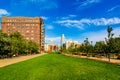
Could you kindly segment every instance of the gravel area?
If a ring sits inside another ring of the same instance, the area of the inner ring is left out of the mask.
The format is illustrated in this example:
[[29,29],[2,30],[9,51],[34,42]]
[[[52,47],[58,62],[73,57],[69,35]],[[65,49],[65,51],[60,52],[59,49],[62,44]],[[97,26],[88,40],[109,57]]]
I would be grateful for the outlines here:
[[12,64],[26,60],[40,56],[44,55],[46,53],[41,53],[43,54],[37,54],[24,56],[16,57],[12,58],[0,59],[0,67],[2,67]]
[[82,56],[76,55],[66,54],[64,55],[71,56],[72,56],[80,58],[85,58],[95,60],[106,62],[113,63],[115,64],[119,64],[120,66],[120,60],[114,59],[110,59],[110,62],[109,62],[108,58],[102,58],[92,57]]

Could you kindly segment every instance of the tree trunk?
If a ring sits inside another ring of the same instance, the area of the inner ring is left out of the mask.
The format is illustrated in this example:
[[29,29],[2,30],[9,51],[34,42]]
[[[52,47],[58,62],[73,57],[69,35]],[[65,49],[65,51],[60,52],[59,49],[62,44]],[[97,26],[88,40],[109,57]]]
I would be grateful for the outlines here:
[[110,53],[108,53],[108,59],[110,63]]

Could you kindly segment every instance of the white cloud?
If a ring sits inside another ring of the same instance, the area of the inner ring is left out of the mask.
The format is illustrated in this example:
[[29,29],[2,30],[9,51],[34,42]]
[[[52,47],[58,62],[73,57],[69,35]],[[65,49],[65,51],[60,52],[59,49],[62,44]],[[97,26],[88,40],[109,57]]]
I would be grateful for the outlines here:
[[55,28],[51,25],[46,25],[46,29],[49,30],[51,30]]
[[79,4],[78,9],[82,9],[90,7],[96,4],[101,2],[101,0],[86,0],[82,2],[81,1],[77,1],[76,5],[77,4],[78,6]]
[[83,2],[82,2],[81,6],[88,6],[92,4],[99,3],[101,1],[99,0],[87,0]]
[[47,20],[49,18],[45,16],[41,16],[41,17],[43,20]]
[[69,19],[77,17],[77,15],[70,14],[70,15],[60,18],[62,19]]
[[118,6],[115,6],[108,10],[107,12],[110,12],[118,8],[120,8],[120,5],[116,5]]
[[77,15],[70,14],[69,17],[77,17]]
[[82,25],[83,26],[81,23],[80,24],[78,20],[62,20],[60,21],[55,22],[62,25],[62,26],[69,27],[76,27],[82,29],[83,29]]
[[10,14],[7,10],[3,9],[0,9],[0,17],[4,15],[9,15]]
[[85,26],[88,25],[103,26],[109,25],[120,24],[120,18],[116,17],[112,18],[107,18],[109,19],[105,18],[101,18],[91,19],[84,18],[79,20],[71,20],[69,19],[56,21],[56,23],[63,25],[61,26],[70,27],[75,27],[80,29],[84,29]]

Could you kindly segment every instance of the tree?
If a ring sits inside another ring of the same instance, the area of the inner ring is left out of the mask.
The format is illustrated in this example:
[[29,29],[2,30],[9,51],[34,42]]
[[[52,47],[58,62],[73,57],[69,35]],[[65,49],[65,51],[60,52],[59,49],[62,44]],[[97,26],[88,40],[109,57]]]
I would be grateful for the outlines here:
[[28,44],[28,51],[30,54],[35,53],[39,53],[40,49],[39,50],[39,45],[32,41],[29,41]]
[[112,38],[114,34],[110,32],[114,31],[113,30],[112,27],[108,26],[107,30],[108,34],[108,42],[106,39],[107,43],[106,41],[108,49],[108,53],[107,53],[109,61],[110,61],[110,53],[113,47],[112,48],[113,40]]
[[35,42],[26,40],[19,32],[14,32],[9,35],[5,33],[3,33],[0,29],[0,56],[5,56],[6,55],[8,57],[12,57],[13,55],[17,56],[23,54],[29,54],[36,53],[40,52],[39,45]]
[[0,54],[1,56],[8,55],[8,54],[10,51],[10,40],[7,34],[2,32],[2,30],[0,30]]
[[75,52],[74,48],[75,49],[74,43],[71,43],[68,49],[69,52]]
[[104,41],[99,41],[98,43],[97,41],[94,47],[95,52],[98,53],[102,54],[105,53],[105,46],[106,48],[105,43]]
[[23,36],[18,32],[14,32],[9,35],[11,40],[11,53],[8,55],[13,56],[14,55],[19,56],[17,55],[21,54],[21,50],[22,52],[21,48],[24,44],[21,43],[25,41],[25,40]]
[[87,37],[84,41],[83,46],[84,44],[84,49],[83,49],[86,54],[87,52],[87,57],[88,55],[88,54],[92,48],[91,47],[93,46],[91,46],[89,41]]
[[110,33],[113,31],[113,28],[109,26],[108,26],[107,30],[108,34],[108,40],[113,37],[114,33]]

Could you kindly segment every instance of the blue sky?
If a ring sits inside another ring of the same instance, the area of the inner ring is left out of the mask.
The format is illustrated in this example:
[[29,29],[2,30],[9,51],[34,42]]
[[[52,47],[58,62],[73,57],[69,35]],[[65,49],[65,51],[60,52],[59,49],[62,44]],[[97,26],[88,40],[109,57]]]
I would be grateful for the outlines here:
[[116,37],[120,35],[120,0],[0,0],[0,19],[1,21],[1,16],[18,16],[37,17],[35,16],[41,17],[44,19],[45,25],[45,33],[47,42],[49,42],[49,40],[55,40],[55,44],[59,44],[61,34],[64,34],[66,38],[66,40],[76,40],[81,43],[82,43],[85,38],[89,38],[90,41],[94,41],[94,42],[102,40],[104,40],[105,37],[107,37],[107,30],[106,32],[107,26],[109,26],[113,27],[113,33],[115,34],[114,37]]

